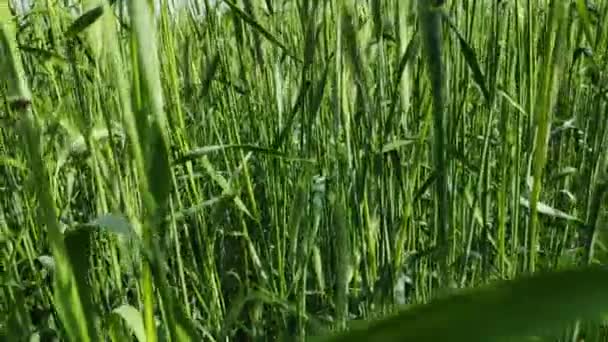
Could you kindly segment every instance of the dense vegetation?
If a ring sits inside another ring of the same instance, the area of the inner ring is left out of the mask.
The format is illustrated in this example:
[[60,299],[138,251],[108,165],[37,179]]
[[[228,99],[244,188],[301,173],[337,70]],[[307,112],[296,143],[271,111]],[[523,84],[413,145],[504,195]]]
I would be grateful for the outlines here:
[[[29,12],[0,18],[0,121],[0,250],[3,267],[0,296],[2,338],[13,342],[32,338],[86,341],[229,340],[298,340],[349,327],[345,340],[489,341],[491,337],[545,334],[549,341],[597,341],[607,338],[599,315],[608,305],[606,270],[590,267],[608,261],[605,230],[608,177],[608,132],[607,97],[608,0],[403,1],[223,0],[219,11],[210,0],[191,0],[191,6],[173,9],[163,0],[155,17],[144,0],[85,1],[77,6],[38,0]],[[370,328],[362,322],[392,314],[404,308],[413,308]]]

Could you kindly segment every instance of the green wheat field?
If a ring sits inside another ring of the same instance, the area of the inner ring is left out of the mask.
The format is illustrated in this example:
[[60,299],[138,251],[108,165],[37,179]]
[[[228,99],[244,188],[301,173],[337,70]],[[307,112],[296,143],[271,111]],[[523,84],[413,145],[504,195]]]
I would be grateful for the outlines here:
[[608,342],[608,161],[608,0],[290,0],[190,0],[186,6],[164,1],[134,0],[35,1],[26,13],[1,0],[0,10],[0,341],[346,341],[565,341]]

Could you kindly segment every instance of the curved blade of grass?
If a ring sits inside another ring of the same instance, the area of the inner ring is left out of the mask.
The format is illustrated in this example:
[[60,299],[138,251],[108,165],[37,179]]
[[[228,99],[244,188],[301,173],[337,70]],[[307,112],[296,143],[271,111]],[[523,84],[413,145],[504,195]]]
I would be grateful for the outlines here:
[[172,220],[176,222],[182,221],[189,217],[193,216],[205,209],[213,206],[227,203],[227,202],[235,199],[237,193],[225,193],[223,194],[212,198],[194,206],[180,210],[174,213],[169,214],[164,217],[166,221]]
[[485,81],[485,77],[482,72],[479,64],[478,59],[474,50],[466,40],[449,16],[444,13],[443,18],[448,22],[449,26],[458,38],[463,56],[473,75],[473,79],[481,89],[487,104],[491,102],[490,94]]
[[273,35],[260,24],[252,18],[246,13],[233,3],[227,0],[223,0],[235,13],[236,15],[250,25],[271,42],[277,46],[285,52],[289,56],[297,62],[302,63],[302,60],[300,59],[282,43]]
[[122,305],[111,312],[117,315],[123,319],[127,326],[133,333],[136,337],[139,342],[146,342],[146,336],[144,328],[144,325],[141,313],[137,309],[130,305]]
[[428,304],[416,306],[389,318],[369,324],[364,328],[358,328],[323,341],[337,342],[344,341],[352,342],[357,341],[414,341],[418,342],[433,341],[481,341],[485,342],[505,338],[520,338],[562,328],[566,324],[580,318],[595,319],[608,311],[608,294],[605,290],[608,283],[608,270],[604,268],[582,268],[522,277],[518,279],[465,291],[432,301]]
[[[580,223],[584,223],[581,219],[554,208],[542,202],[538,202],[536,207],[537,212],[551,217],[564,219],[570,221],[574,221]],[[520,204],[529,210],[530,206],[529,200],[522,197],[520,197]]]
[[314,163],[313,160],[303,158],[291,157],[283,153],[276,150],[248,144],[228,144],[224,145],[213,145],[196,148],[185,153],[178,159],[173,164],[182,164],[215,152],[231,149],[239,149],[248,152],[255,152],[272,156],[291,161],[299,161],[303,162]]
[[[205,170],[210,176],[222,189],[224,194],[233,194],[234,192],[228,180],[227,180],[222,176],[218,173],[206,157],[203,157],[202,162],[203,166]],[[244,213],[248,216],[253,219],[254,217],[240,198],[240,197],[235,195],[233,200],[238,208]]]
[[502,90],[498,90],[498,94],[505,98],[508,102],[510,104],[522,114],[526,116],[528,115],[524,108],[520,105],[508,94],[504,91]]
[[390,142],[385,144],[382,148],[381,153],[389,153],[389,152],[397,150],[404,146],[407,146],[415,143],[419,140],[416,138],[411,138],[409,139],[401,139],[393,141]]

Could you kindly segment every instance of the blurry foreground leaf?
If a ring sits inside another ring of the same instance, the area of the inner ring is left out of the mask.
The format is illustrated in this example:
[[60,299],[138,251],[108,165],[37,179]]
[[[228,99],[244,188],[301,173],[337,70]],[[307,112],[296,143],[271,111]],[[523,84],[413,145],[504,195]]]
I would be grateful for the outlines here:
[[323,340],[336,342],[343,341],[353,342],[358,341],[414,341],[418,342],[433,341],[480,341],[503,341],[509,338],[520,340],[524,337],[546,333],[560,329],[577,319],[599,319],[608,309],[608,292],[604,291],[608,283],[608,270],[601,268],[583,268],[529,276],[488,286],[467,290],[445,297],[433,300],[429,304],[415,306],[389,318],[367,324],[366,327],[358,327],[348,332]]

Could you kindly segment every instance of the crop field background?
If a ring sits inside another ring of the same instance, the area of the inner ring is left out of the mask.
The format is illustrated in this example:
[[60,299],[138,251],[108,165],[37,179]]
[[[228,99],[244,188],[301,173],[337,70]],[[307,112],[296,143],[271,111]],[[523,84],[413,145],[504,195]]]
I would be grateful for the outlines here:
[[336,341],[560,341],[608,341],[603,315],[608,313],[608,233],[607,229],[608,149],[608,0],[433,0],[240,0],[172,2],[139,0],[29,1],[29,8],[13,13],[5,0],[0,27],[0,341],[301,341],[326,338]]

